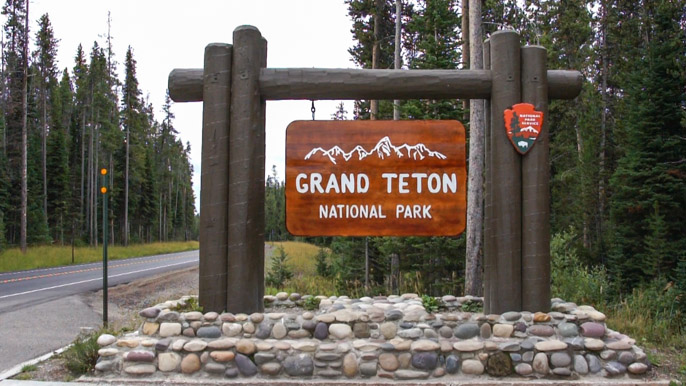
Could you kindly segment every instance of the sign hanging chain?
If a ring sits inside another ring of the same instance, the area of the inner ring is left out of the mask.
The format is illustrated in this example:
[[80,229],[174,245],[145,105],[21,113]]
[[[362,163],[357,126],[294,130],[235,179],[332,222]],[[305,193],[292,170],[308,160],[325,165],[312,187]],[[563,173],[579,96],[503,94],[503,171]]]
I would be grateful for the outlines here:
[[311,107],[312,119],[314,122],[315,118],[315,114],[316,110],[314,102],[314,100],[311,100]]

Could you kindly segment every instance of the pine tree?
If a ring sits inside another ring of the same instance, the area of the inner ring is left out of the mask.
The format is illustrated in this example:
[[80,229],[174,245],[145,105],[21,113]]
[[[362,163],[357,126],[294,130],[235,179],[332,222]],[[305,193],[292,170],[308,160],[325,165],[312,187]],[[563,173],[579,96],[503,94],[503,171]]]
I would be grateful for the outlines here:
[[676,3],[646,1],[643,5],[644,17],[641,24],[641,35],[645,40],[630,76],[623,102],[625,114],[617,124],[618,141],[623,150],[618,161],[617,167],[610,181],[613,192],[610,204],[613,225],[612,256],[615,273],[620,263],[624,289],[642,280],[653,279],[644,273],[642,268],[650,251],[643,240],[655,225],[653,204],[659,201],[659,214],[664,216],[664,227],[665,251],[659,254],[668,258],[661,262],[662,272],[671,276],[676,268],[678,257],[686,248],[686,226],[683,220],[686,216],[686,162],[683,157],[686,152],[686,127],[683,120],[683,107],[685,100],[683,85],[685,81],[683,68],[678,61],[685,56],[684,31],[680,23],[682,9]]
[[56,76],[57,72],[55,61],[57,53],[57,39],[55,39],[53,30],[48,14],[43,14],[39,20],[39,29],[36,35],[36,42],[37,50],[34,51],[35,63],[39,77],[38,88],[39,86],[39,118],[41,129],[41,159],[43,202],[43,210],[48,217],[48,209],[47,154],[48,128],[51,122],[52,106],[52,101],[49,100],[52,96],[53,91],[57,84]]

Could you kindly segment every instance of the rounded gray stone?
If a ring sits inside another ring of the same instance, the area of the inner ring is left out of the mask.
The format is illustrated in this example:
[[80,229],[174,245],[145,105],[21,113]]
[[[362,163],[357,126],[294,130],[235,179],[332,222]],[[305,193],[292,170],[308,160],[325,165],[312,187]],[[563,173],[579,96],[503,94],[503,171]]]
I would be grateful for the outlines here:
[[518,375],[523,376],[528,376],[532,374],[533,370],[532,366],[527,363],[520,363],[515,366],[515,371]]
[[517,312],[511,312],[506,312],[500,316],[506,320],[507,321],[515,321],[521,318],[521,313]]
[[254,335],[259,339],[266,339],[270,337],[272,328],[270,324],[263,322],[258,325],[257,331]]
[[560,376],[569,376],[571,375],[571,371],[569,368],[563,367],[557,367],[552,370],[553,374]]
[[443,326],[439,328],[438,332],[441,337],[446,338],[448,339],[453,337],[453,329],[447,326]]
[[276,362],[271,362],[273,363],[266,363],[261,366],[260,367],[262,373],[268,375],[273,376],[278,375],[282,367],[280,363]]
[[403,330],[397,332],[397,336],[407,339],[415,339],[421,337],[423,334],[421,329],[417,328],[413,328],[409,329]]
[[302,328],[310,332],[313,332],[315,329],[317,324],[318,323],[312,320],[304,320],[302,324]]
[[159,314],[161,310],[160,308],[154,307],[148,307],[150,308],[146,308],[139,312],[139,316],[146,318],[156,318]]
[[235,368],[229,368],[224,372],[225,377],[230,378],[234,378],[238,376],[238,370]]
[[561,336],[565,338],[574,337],[578,336],[578,328],[576,324],[563,322],[558,325],[557,328],[560,335]]
[[224,373],[226,369],[225,365],[217,363],[207,363],[205,366],[205,371],[211,374],[222,374]]
[[305,354],[301,354],[294,356],[290,356],[285,359],[283,363],[283,366],[286,373],[291,376],[309,376],[313,374],[314,370],[314,363],[312,359],[309,355]]
[[253,376],[257,374],[258,370],[257,366],[246,356],[242,354],[237,353],[235,357],[235,362],[240,373],[245,376]]
[[634,354],[632,352],[628,351],[624,351],[619,353],[618,360],[621,364],[628,365],[634,362],[635,358]]
[[456,329],[454,334],[457,338],[462,339],[469,339],[476,336],[480,334],[480,328],[477,324],[473,323],[464,323],[466,324],[459,325]]
[[411,363],[415,368],[423,370],[431,370],[435,369],[438,363],[438,355],[434,352],[418,352],[420,353],[415,353],[412,357]]
[[196,335],[197,337],[204,338],[218,338],[221,336],[221,332],[219,328],[216,326],[204,326],[206,327],[201,327],[197,330]]
[[254,355],[254,360],[257,365],[261,365],[265,363],[269,362],[275,359],[276,356],[274,354],[266,352],[259,352]]
[[571,363],[571,358],[568,353],[560,352],[556,352],[551,355],[550,359],[550,363],[555,367],[565,367],[570,365]]
[[588,374],[589,370],[588,364],[585,358],[581,355],[575,355],[574,358],[574,371],[580,375],[584,375]]
[[318,324],[317,322],[314,332],[314,336],[316,339],[323,340],[327,338],[328,336],[328,326],[327,324],[323,322],[319,322]]
[[452,354],[447,357],[445,367],[446,371],[450,374],[455,374],[459,370],[460,362],[460,358]]
[[360,373],[364,376],[369,377],[375,376],[377,373],[377,363],[375,362],[367,362],[360,364],[359,369]]
[[597,356],[590,354],[586,354],[585,358],[587,359],[589,369],[591,373],[598,373],[602,368],[602,364],[600,360]]
[[609,376],[616,376],[620,375],[625,374],[627,370],[626,366],[619,362],[615,361],[612,361],[607,363],[604,367],[606,371]]
[[385,319],[388,321],[392,321],[399,320],[403,318],[404,314],[401,310],[393,309],[388,311],[385,314]]

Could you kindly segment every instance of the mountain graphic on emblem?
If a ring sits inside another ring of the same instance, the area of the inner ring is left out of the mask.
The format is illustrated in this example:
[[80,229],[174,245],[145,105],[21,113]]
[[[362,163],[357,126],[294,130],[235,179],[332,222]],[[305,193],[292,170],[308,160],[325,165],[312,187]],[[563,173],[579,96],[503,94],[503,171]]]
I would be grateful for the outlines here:
[[379,159],[384,159],[396,157],[399,158],[408,158],[417,161],[425,159],[427,157],[432,157],[440,159],[446,159],[446,156],[436,151],[432,151],[423,144],[419,143],[414,145],[404,144],[397,146],[393,145],[389,137],[385,136],[369,151],[360,145],[356,145],[352,150],[346,152],[338,146],[334,146],[327,150],[320,147],[313,148],[303,159],[308,160],[317,155],[328,157],[331,162],[335,164],[342,159],[346,162],[354,157],[358,160],[362,160],[370,156],[376,155]]

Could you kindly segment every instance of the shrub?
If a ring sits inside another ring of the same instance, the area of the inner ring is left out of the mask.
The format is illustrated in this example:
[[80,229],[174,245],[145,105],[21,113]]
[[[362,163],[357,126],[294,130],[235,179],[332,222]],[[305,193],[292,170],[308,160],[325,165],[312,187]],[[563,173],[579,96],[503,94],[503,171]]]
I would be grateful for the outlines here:
[[74,375],[82,375],[93,371],[98,359],[98,351],[100,347],[97,343],[97,339],[100,333],[96,333],[89,336],[77,338],[69,348],[62,353],[62,358],[64,359],[66,368]]
[[592,305],[597,308],[606,305],[610,284],[606,270],[602,267],[587,267],[582,263],[572,245],[575,235],[572,229],[553,235],[551,242],[551,289],[552,295],[574,303]]
[[324,248],[320,248],[316,256],[316,269],[317,275],[324,277],[331,277],[331,266],[327,263],[328,254]]
[[293,277],[293,272],[291,267],[287,264],[288,256],[283,248],[284,247],[277,247],[277,255],[272,258],[270,268],[266,278],[266,284],[273,287],[282,288],[284,287],[286,281]]
[[440,305],[439,300],[438,298],[432,296],[426,295],[422,295],[422,303],[426,311],[426,312],[431,313],[438,311]]

